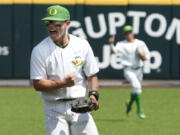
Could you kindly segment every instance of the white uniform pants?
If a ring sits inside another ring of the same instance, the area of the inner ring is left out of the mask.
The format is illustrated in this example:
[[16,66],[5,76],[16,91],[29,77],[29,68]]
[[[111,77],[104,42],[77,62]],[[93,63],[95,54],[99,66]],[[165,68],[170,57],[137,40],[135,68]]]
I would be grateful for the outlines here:
[[142,68],[137,69],[133,69],[129,67],[125,67],[124,70],[124,76],[127,81],[131,84],[132,90],[132,94],[138,94],[142,93],[142,89],[141,84],[143,77],[143,73]]
[[46,129],[47,135],[98,135],[98,132],[94,121],[90,113],[80,114],[75,113],[71,111],[71,103],[74,101],[44,101],[45,112],[46,116]]

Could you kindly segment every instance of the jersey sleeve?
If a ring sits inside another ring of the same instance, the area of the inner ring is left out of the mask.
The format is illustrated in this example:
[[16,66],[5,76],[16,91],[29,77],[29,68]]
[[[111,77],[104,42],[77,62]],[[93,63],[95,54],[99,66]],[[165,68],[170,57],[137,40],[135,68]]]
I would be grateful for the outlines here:
[[118,42],[115,46],[115,52],[118,53],[122,53],[122,47],[120,42]]
[[145,42],[143,42],[143,45],[144,49],[147,59],[150,59],[150,52]]
[[86,55],[85,59],[86,57],[83,69],[85,73],[85,75],[88,77],[96,74],[100,71],[99,70],[96,59],[95,58],[93,51],[90,45],[89,44],[88,42],[87,47],[87,51]]
[[40,50],[39,52],[38,48],[34,48],[31,55],[30,70],[30,79],[32,80],[47,79],[46,71],[45,66],[45,60],[44,62],[41,55],[40,54]]

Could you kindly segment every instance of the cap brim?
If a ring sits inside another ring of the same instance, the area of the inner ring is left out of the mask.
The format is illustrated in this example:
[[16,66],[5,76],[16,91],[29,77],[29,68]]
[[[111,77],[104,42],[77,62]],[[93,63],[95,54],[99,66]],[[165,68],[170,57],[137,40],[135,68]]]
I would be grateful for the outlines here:
[[134,30],[126,30],[128,31],[124,31],[123,33],[132,32]]
[[57,18],[51,17],[46,17],[40,20],[47,21],[65,21],[67,20]]

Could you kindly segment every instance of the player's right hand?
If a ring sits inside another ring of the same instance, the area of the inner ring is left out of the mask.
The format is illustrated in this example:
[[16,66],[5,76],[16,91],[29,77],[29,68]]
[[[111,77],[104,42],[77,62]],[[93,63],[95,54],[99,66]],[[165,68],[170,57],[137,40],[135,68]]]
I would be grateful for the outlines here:
[[110,37],[109,40],[109,44],[114,44],[115,40],[115,36],[114,35]]
[[68,74],[64,81],[65,81],[65,85],[66,87],[70,87],[75,85],[75,82],[76,78],[74,74]]

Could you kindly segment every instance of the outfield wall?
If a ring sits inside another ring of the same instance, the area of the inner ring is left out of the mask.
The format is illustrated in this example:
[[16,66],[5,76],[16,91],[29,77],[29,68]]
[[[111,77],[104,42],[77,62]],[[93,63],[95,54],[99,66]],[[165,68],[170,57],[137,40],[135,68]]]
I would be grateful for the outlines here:
[[1,62],[0,71],[0,78],[29,78],[29,61],[32,48],[45,37],[48,35],[45,29],[45,25],[40,20],[45,14],[46,8],[51,4],[58,4],[63,5],[69,9],[71,13],[71,17],[72,23],[69,32],[73,34],[87,39],[90,43],[94,51],[101,70],[99,74],[100,78],[122,78],[122,66],[117,55],[110,55],[110,49],[107,42],[110,35],[116,34],[116,40],[123,40],[122,27],[126,24],[130,24],[134,26],[134,30],[137,38],[144,40],[147,44],[151,52],[151,60],[145,63],[144,70],[145,78],[160,79],[180,79],[180,0],[153,0],[149,1],[139,0],[25,0],[0,0],[0,14],[1,18],[0,25],[0,64]]

